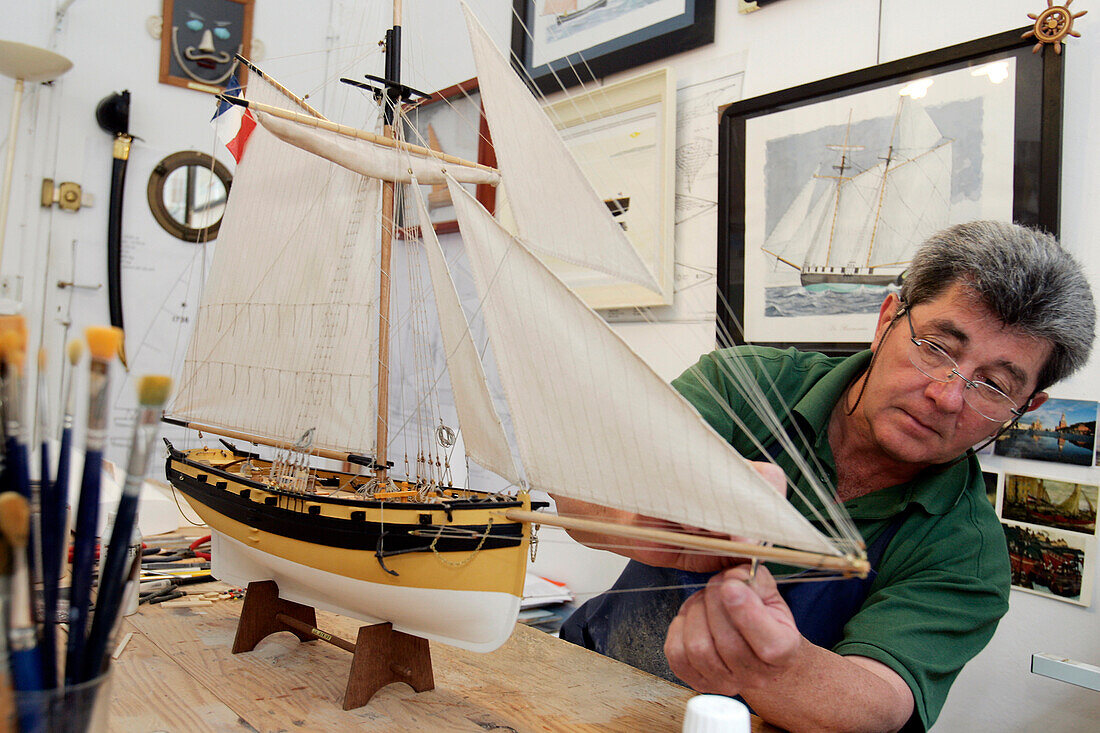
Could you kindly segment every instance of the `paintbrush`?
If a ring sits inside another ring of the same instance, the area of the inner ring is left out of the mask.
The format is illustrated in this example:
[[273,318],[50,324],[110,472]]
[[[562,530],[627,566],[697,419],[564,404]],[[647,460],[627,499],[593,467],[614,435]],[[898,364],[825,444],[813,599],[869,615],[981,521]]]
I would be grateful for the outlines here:
[[[30,508],[26,498],[15,492],[8,491],[0,494],[0,529],[11,547],[12,563],[10,622],[8,631],[9,645],[9,658],[14,685],[17,691],[41,690],[42,685],[41,660],[39,654],[34,623],[31,616],[31,590],[26,551],[29,531]],[[32,703],[33,695],[17,696],[20,730],[40,730],[42,712],[40,705]]]
[[[64,412],[61,421],[61,434],[55,481],[49,484],[42,482],[40,520],[42,541],[41,547],[43,578],[43,623],[41,646],[44,658],[44,684],[48,689],[57,685],[56,625],[57,621],[58,587],[64,554],[67,548],[66,525],[74,406],[73,389],[77,365],[83,355],[83,343],[74,338],[68,343],[67,352],[69,367],[62,403]],[[44,441],[43,452],[47,448]]]
[[[40,643],[43,660],[43,689],[53,689],[57,683],[56,658],[56,646],[53,621],[56,610],[57,584],[60,571],[60,556],[52,550],[58,544],[53,534],[57,514],[64,514],[64,500],[57,500],[62,490],[51,479],[51,460],[49,414],[47,394],[47,353],[45,348],[40,348],[38,354],[37,387],[37,428],[40,454],[39,505],[37,532],[41,539],[37,550],[43,584],[43,627]],[[52,604],[49,598],[52,589]]]
[[22,380],[26,341],[25,324],[21,316],[9,316],[0,327],[0,351],[3,355],[5,370],[3,398],[4,402],[6,469],[6,489],[16,491],[31,501],[31,493],[27,455],[22,420]]
[[89,372],[89,402],[85,454],[80,494],[76,514],[72,572],[70,590],[69,625],[64,682],[68,685],[78,682],[83,667],[83,657],[93,570],[99,507],[102,453],[107,435],[107,421],[110,361],[117,355],[123,332],[113,327],[89,327],[85,332],[91,356]]
[[106,648],[120,607],[126,579],[129,574],[128,549],[135,524],[141,487],[147,474],[159,428],[160,415],[171,390],[171,377],[160,375],[149,375],[140,380],[138,390],[139,411],[134,427],[125,480],[115,517],[115,521],[101,572],[94,616],[85,651],[82,682],[98,676],[106,659]]

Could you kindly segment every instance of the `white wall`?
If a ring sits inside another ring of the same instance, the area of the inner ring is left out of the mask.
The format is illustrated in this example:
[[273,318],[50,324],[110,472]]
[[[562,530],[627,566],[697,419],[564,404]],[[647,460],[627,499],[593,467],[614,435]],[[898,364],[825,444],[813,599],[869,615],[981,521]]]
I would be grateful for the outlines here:
[[[68,295],[53,284],[69,277],[75,261],[77,282],[105,283],[105,239],[111,139],[94,124],[94,106],[108,93],[128,87],[133,95],[131,130],[144,139],[135,144],[128,175],[124,229],[130,261],[124,275],[132,359],[140,372],[176,370],[187,331],[172,319],[193,315],[203,259],[201,249],[172,239],[154,223],[145,204],[145,183],[156,161],[183,148],[208,151],[231,166],[231,158],[214,142],[208,123],[214,103],[206,95],[156,83],[159,45],[145,31],[145,18],[160,14],[161,0],[76,0],[60,23],[54,24],[56,1],[0,0],[1,37],[54,49],[74,60],[75,68],[51,87],[33,86],[25,97],[2,277],[22,277],[26,307],[40,331],[32,331],[31,353],[40,339],[55,355],[84,325],[107,321],[106,292],[78,292],[72,298],[73,331],[58,324],[67,311]],[[734,3],[719,0],[716,43],[655,65],[670,64],[683,79],[703,79],[743,70],[743,97],[753,96],[1022,26],[1045,5],[1037,0],[848,0],[784,0],[745,17],[734,12]],[[1100,695],[1028,673],[1030,654],[1039,650],[1100,664],[1100,627],[1096,610],[1013,592],[1010,611],[989,647],[965,669],[952,692],[936,730],[992,729],[1011,730],[1086,730],[1100,718]],[[365,116],[361,100],[327,80],[341,74],[381,73],[375,44],[389,20],[381,2],[258,0],[253,34],[267,46],[263,67],[322,106],[329,116],[354,124]],[[1062,179],[1062,238],[1100,283],[1100,254],[1090,236],[1099,223],[1092,203],[1100,199],[1100,144],[1089,128],[1100,99],[1100,27],[1090,15],[1077,23],[1085,37],[1069,41],[1067,54]],[[673,377],[713,343],[714,290],[712,281],[682,294],[674,307],[652,314],[657,323],[625,322],[615,327],[665,378]],[[407,0],[405,64],[410,85],[435,90],[475,75],[468,47],[460,38],[461,16],[454,2]],[[95,207],[75,214],[41,210],[36,203],[42,177],[76,181],[98,197]],[[677,243],[679,256],[714,261],[717,216],[711,210]],[[500,46],[508,47],[511,0],[470,2]],[[539,567],[563,573],[592,568],[590,557],[547,541]],[[1054,390],[1058,397],[1098,399],[1096,359],[1078,376]],[[1098,469],[1042,465],[1043,475],[1096,483],[1100,478]],[[125,423],[132,387],[118,378],[115,421]],[[12,85],[0,78],[0,117],[9,118]],[[1025,462],[988,459],[991,470],[1025,468]],[[596,579],[576,573],[578,590],[595,591]],[[431,45],[412,48],[413,38],[431,38]],[[421,23],[432,29],[427,35],[411,31]]]

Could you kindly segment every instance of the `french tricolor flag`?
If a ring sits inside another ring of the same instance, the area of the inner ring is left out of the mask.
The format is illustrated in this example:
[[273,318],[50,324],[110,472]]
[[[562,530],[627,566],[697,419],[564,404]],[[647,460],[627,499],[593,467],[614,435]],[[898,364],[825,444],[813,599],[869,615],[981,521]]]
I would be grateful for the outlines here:
[[[215,127],[216,133],[239,164],[243,154],[248,140],[257,123],[250,111],[246,108],[232,104],[223,100],[219,100],[217,108],[211,122]],[[241,97],[243,91],[234,73],[229,79],[224,92],[227,96]]]

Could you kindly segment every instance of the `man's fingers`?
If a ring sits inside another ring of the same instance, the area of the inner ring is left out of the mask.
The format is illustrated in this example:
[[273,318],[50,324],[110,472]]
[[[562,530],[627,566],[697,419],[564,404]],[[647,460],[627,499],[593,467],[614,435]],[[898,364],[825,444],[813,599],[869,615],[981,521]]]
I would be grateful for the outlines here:
[[734,695],[738,691],[732,684],[736,677],[725,664],[717,651],[706,606],[704,590],[692,595],[670,625],[665,644],[665,653],[672,671],[689,686],[698,691]]
[[802,638],[786,605],[779,594],[774,580],[766,568],[758,567],[756,575],[751,582],[746,582],[747,569],[735,567],[716,578],[711,610],[712,616],[720,612],[724,614],[724,620],[751,651],[753,657],[766,667],[784,666],[801,644]]

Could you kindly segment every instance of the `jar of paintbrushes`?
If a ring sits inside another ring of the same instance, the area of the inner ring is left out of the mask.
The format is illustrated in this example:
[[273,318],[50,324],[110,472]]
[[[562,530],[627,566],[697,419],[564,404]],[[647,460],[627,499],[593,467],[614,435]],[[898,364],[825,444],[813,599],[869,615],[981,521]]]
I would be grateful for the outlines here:
[[[38,481],[33,484],[24,408],[23,364],[27,338],[22,317],[0,317],[0,352],[2,359],[3,466],[0,470],[0,549],[0,590],[6,594],[6,661],[0,674],[0,725],[8,721],[7,730],[76,732],[107,730],[111,675],[109,645],[114,636],[135,556],[129,548],[137,520],[138,498],[154,449],[162,409],[171,389],[168,376],[146,376],[137,381],[139,408],[133,428],[126,477],[110,532],[98,538],[102,460],[106,439],[112,362],[122,346],[122,332],[109,326],[86,329],[89,358],[87,385],[87,422],[80,489],[69,538],[67,508],[74,408],[73,384],[83,349],[78,341],[68,346],[68,370],[63,369],[63,409],[58,450],[54,450],[47,419],[45,356],[39,353],[37,416]],[[97,546],[105,553],[96,574],[95,558]],[[59,582],[66,575],[70,579],[67,595]],[[71,544],[71,568],[65,565]],[[68,596],[67,613],[60,599]]]

